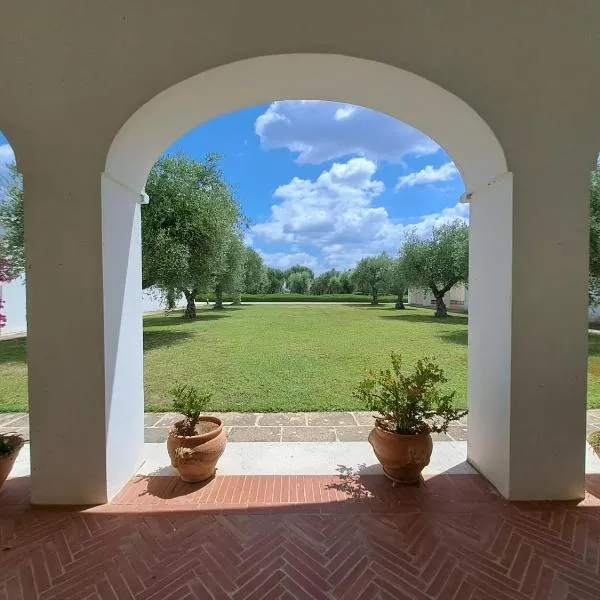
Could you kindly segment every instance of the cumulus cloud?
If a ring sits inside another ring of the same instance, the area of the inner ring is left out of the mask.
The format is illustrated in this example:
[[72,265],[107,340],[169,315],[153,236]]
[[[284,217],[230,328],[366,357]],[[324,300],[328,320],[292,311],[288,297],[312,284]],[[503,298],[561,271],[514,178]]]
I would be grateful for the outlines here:
[[365,158],[354,158],[344,163],[334,163],[330,169],[322,172],[314,181],[295,177],[288,183],[277,188],[273,196],[281,202],[271,207],[271,216],[268,221],[254,225],[251,233],[268,241],[304,245],[308,244],[322,248],[332,247],[338,244],[356,243],[378,238],[392,226],[385,208],[373,206],[373,200],[384,191],[384,183],[373,178],[377,165]]
[[261,250],[267,265],[285,268],[297,263],[305,264],[317,272],[332,268],[345,269],[354,265],[360,258],[386,251],[391,254],[396,254],[408,229],[415,230],[418,235],[428,235],[434,227],[456,220],[468,221],[468,205],[459,203],[440,212],[422,216],[418,221],[411,223],[400,223],[391,219],[385,207],[375,205],[376,200],[384,192],[384,184],[375,178],[377,165],[365,158],[354,158],[344,163],[335,163],[313,180],[295,177],[288,183],[277,188],[273,196],[278,202],[271,207],[271,215],[269,219],[252,227],[251,233],[254,238],[265,243],[289,245],[290,251],[271,253]]
[[387,115],[361,107],[325,101],[301,100],[275,102],[255,121],[255,131],[260,138],[262,149],[287,149],[298,154],[296,162],[300,164],[316,164],[352,155],[362,156],[372,161],[383,160],[400,164],[405,155],[425,155],[437,152],[440,146],[419,131]]
[[437,182],[444,182],[452,180],[460,173],[453,162],[448,162],[438,168],[428,164],[424,169],[399,177],[396,187],[397,190],[403,187],[413,187],[418,185],[429,184]]
[[258,250],[267,266],[280,269],[285,270],[296,264],[300,264],[306,266],[312,270],[318,272],[322,270],[321,266],[317,257],[305,252],[290,252],[292,253],[278,252],[271,253]]

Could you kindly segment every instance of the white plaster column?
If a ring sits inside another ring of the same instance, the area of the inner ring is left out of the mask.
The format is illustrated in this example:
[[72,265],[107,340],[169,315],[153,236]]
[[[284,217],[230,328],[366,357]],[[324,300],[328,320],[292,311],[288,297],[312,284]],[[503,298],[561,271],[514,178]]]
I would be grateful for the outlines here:
[[32,500],[36,504],[92,504],[106,502],[128,480],[139,464],[143,447],[143,388],[141,298],[141,264],[139,195],[97,173],[74,168],[59,177],[50,157],[31,174],[24,170],[27,266],[28,341]]
[[141,222],[140,203],[147,200],[147,196],[129,188],[111,178],[109,173],[102,176],[103,278],[104,322],[106,453],[106,482],[108,499],[114,496],[129,478],[134,474],[142,459],[144,438],[143,343],[141,251]]
[[538,157],[512,175],[508,173],[473,193],[471,199],[469,314],[469,401],[468,460],[510,500],[575,499],[584,496],[586,383],[587,371],[587,292],[589,181],[583,164],[580,173],[548,168],[552,161]]

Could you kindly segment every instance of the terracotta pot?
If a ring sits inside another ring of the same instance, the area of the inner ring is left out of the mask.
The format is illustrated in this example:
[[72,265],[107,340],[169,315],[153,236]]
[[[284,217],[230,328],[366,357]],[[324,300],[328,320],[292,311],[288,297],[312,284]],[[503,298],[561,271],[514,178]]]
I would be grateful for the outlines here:
[[396,482],[407,484],[419,484],[421,472],[429,463],[433,447],[432,439],[429,433],[414,435],[405,435],[393,433],[376,426],[370,433],[368,438],[373,448],[375,454],[382,466],[386,476]]
[[[17,444],[14,450],[8,454],[0,455],[0,489],[8,477],[13,466],[24,443],[22,439],[18,437],[14,438],[16,444]],[[5,436],[10,438],[12,436]]]
[[172,466],[178,470],[182,480],[188,482],[201,482],[211,478],[215,475],[217,461],[223,453],[227,442],[227,438],[220,419],[213,417],[200,417],[199,427],[202,427],[202,423],[213,423],[217,426],[208,432],[193,436],[181,436],[176,434],[175,429],[170,430],[167,441],[167,447]]

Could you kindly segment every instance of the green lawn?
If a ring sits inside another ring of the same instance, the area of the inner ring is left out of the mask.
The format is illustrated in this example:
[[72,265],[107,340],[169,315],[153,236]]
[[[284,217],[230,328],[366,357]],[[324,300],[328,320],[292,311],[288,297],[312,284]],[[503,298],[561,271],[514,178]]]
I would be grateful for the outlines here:
[[[434,320],[431,310],[410,308],[398,312],[390,305],[375,307],[364,305],[313,305],[255,305],[216,311],[203,306],[195,323],[184,322],[179,314],[148,316],[144,321],[146,407],[151,410],[169,410],[169,389],[177,382],[192,382],[213,393],[212,410],[264,411],[338,410],[363,408],[352,396],[352,389],[366,368],[387,367],[390,350],[398,351],[410,362],[425,354],[437,356],[449,379],[448,388],[457,390],[457,404],[464,406],[466,398],[467,364],[467,318],[457,314],[446,320]],[[26,410],[26,352],[24,339],[0,341],[0,411]],[[600,336],[590,336],[589,407],[600,407]]]

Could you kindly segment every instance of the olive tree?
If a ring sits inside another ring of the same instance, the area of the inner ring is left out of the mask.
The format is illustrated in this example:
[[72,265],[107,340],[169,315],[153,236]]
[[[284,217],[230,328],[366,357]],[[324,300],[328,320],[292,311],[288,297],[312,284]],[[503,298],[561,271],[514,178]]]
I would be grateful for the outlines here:
[[267,267],[266,270],[267,281],[267,285],[266,292],[269,294],[276,294],[282,292],[283,287],[285,283],[285,272],[277,268]]
[[195,301],[199,293],[209,291],[214,285],[216,276],[224,271],[232,232],[239,228],[241,220],[240,209],[218,166],[218,156],[210,155],[202,162],[180,155],[163,157],[157,161],[148,178],[146,189],[150,202],[142,208],[142,273],[143,287],[157,286],[166,293],[168,298],[183,292],[187,302],[184,317],[192,320],[196,315]]
[[244,286],[244,271],[247,258],[247,249],[244,245],[241,235],[237,232],[231,232],[228,237],[229,238],[224,262],[220,271],[215,276],[215,283],[214,288],[215,298],[214,309],[223,309],[223,294],[229,294],[233,296],[233,304],[241,304],[241,296]]
[[590,244],[589,273],[590,277],[589,294],[590,304],[597,304],[600,300],[600,167],[597,167],[592,173],[590,191]]
[[404,261],[402,255],[393,260],[390,273],[390,291],[398,296],[394,308],[404,310],[405,308],[403,298],[408,286],[404,266]]
[[353,271],[352,275],[352,279],[356,287],[365,293],[370,293],[372,298],[371,304],[376,306],[379,302],[379,294],[389,286],[393,259],[385,252],[377,256],[365,257],[359,261]]
[[23,275],[25,271],[24,215],[23,190],[21,175],[17,171],[16,164],[12,163],[8,165],[8,175],[5,182],[0,180],[0,185],[3,189],[3,197],[0,189],[0,229],[2,233],[2,246],[1,251],[9,266],[11,278]]
[[269,286],[269,281],[264,263],[262,258],[258,252],[252,248],[249,247],[245,249],[246,255],[245,264],[244,287],[244,292],[251,294],[260,294],[266,292]]
[[311,288],[312,280],[308,271],[306,270],[292,272],[287,278],[287,285],[290,292],[298,294],[308,294]]
[[444,300],[444,296],[451,288],[460,283],[467,284],[468,280],[468,244],[469,232],[467,224],[458,220],[451,223],[435,227],[429,237],[420,237],[413,231],[407,235],[400,251],[402,257],[406,281],[409,286],[423,289],[430,290],[436,301],[435,317],[447,317],[447,310]]

